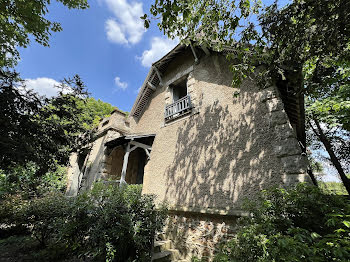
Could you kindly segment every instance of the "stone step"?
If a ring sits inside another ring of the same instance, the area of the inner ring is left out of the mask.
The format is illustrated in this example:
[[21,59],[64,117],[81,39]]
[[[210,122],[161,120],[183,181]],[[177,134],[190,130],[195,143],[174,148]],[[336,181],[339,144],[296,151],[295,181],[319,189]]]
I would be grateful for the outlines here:
[[163,252],[158,252],[153,254],[152,258],[152,262],[171,262],[171,251],[161,251]]
[[167,250],[166,250],[156,253],[153,254],[152,259],[153,262],[166,262],[177,261],[179,258],[180,260],[180,254],[178,250],[174,249],[169,249]]
[[172,241],[168,240],[166,241],[155,241],[154,243],[154,247],[153,252],[155,253],[167,250],[172,248]]

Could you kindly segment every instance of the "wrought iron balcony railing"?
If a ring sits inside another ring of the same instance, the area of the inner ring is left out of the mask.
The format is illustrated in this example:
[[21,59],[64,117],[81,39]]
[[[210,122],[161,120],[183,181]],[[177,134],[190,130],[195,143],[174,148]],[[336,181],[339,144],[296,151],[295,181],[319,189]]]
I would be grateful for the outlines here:
[[186,96],[165,107],[165,121],[167,122],[186,114],[191,111],[192,107],[191,103],[191,99],[189,95]]

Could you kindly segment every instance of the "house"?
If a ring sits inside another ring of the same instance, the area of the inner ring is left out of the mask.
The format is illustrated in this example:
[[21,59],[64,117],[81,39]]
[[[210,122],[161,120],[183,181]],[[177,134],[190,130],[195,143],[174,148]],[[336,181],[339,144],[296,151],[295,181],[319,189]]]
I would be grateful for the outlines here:
[[260,190],[277,184],[286,186],[309,180],[306,172],[307,162],[305,155],[304,101],[303,96],[294,91],[298,88],[298,75],[290,74],[285,81],[279,81],[274,85],[265,89],[259,89],[254,79],[247,78],[239,88],[231,88],[232,76],[226,58],[227,52],[235,52],[229,48],[221,52],[215,52],[204,47],[186,46],[179,44],[165,56],[153,64],[140,90],[129,116],[118,110],[113,111],[110,117],[101,121],[94,141],[72,156],[69,173],[68,195],[76,195],[78,191],[90,188],[93,182],[99,179],[118,185],[126,184],[143,184],[143,194],[156,194],[158,201],[167,201],[170,207],[170,217],[165,232],[184,256],[192,254],[202,255],[211,254],[216,243],[233,232],[237,217],[244,215],[240,209],[242,202],[245,198],[251,198]]

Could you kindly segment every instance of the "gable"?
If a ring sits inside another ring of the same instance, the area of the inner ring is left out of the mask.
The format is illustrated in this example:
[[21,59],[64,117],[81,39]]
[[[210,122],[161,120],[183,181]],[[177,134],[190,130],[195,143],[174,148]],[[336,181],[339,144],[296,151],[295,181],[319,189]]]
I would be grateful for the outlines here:
[[158,86],[162,86],[166,84],[162,82],[162,76],[164,75],[170,64],[178,55],[186,50],[191,49],[182,44],[178,44],[177,46],[162,58],[156,62],[152,64],[152,66],[145,80],[144,81],[142,86],[133,106],[130,115],[138,118],[141,116],[149,100],[154,92]]

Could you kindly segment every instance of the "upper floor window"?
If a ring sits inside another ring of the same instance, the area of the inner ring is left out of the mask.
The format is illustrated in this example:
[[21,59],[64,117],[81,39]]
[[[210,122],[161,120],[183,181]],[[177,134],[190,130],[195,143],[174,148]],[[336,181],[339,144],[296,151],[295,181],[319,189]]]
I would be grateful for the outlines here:
[[173,102],[172,104],[166,106],[165,111],[165,122],[169,122],[174,119],[179,117],[190,112],[192,107],[191,102],[190,96],[187,93],[187,76],[182,78],[170,85],[170,89],[172,94]]
[[180,79],[176,84],[176,82],[170,86],[171,88],[173,100],[173,102],[175,102],[180,99],[186,96],[187,94],[187,77],[186,77],[182,79]]

